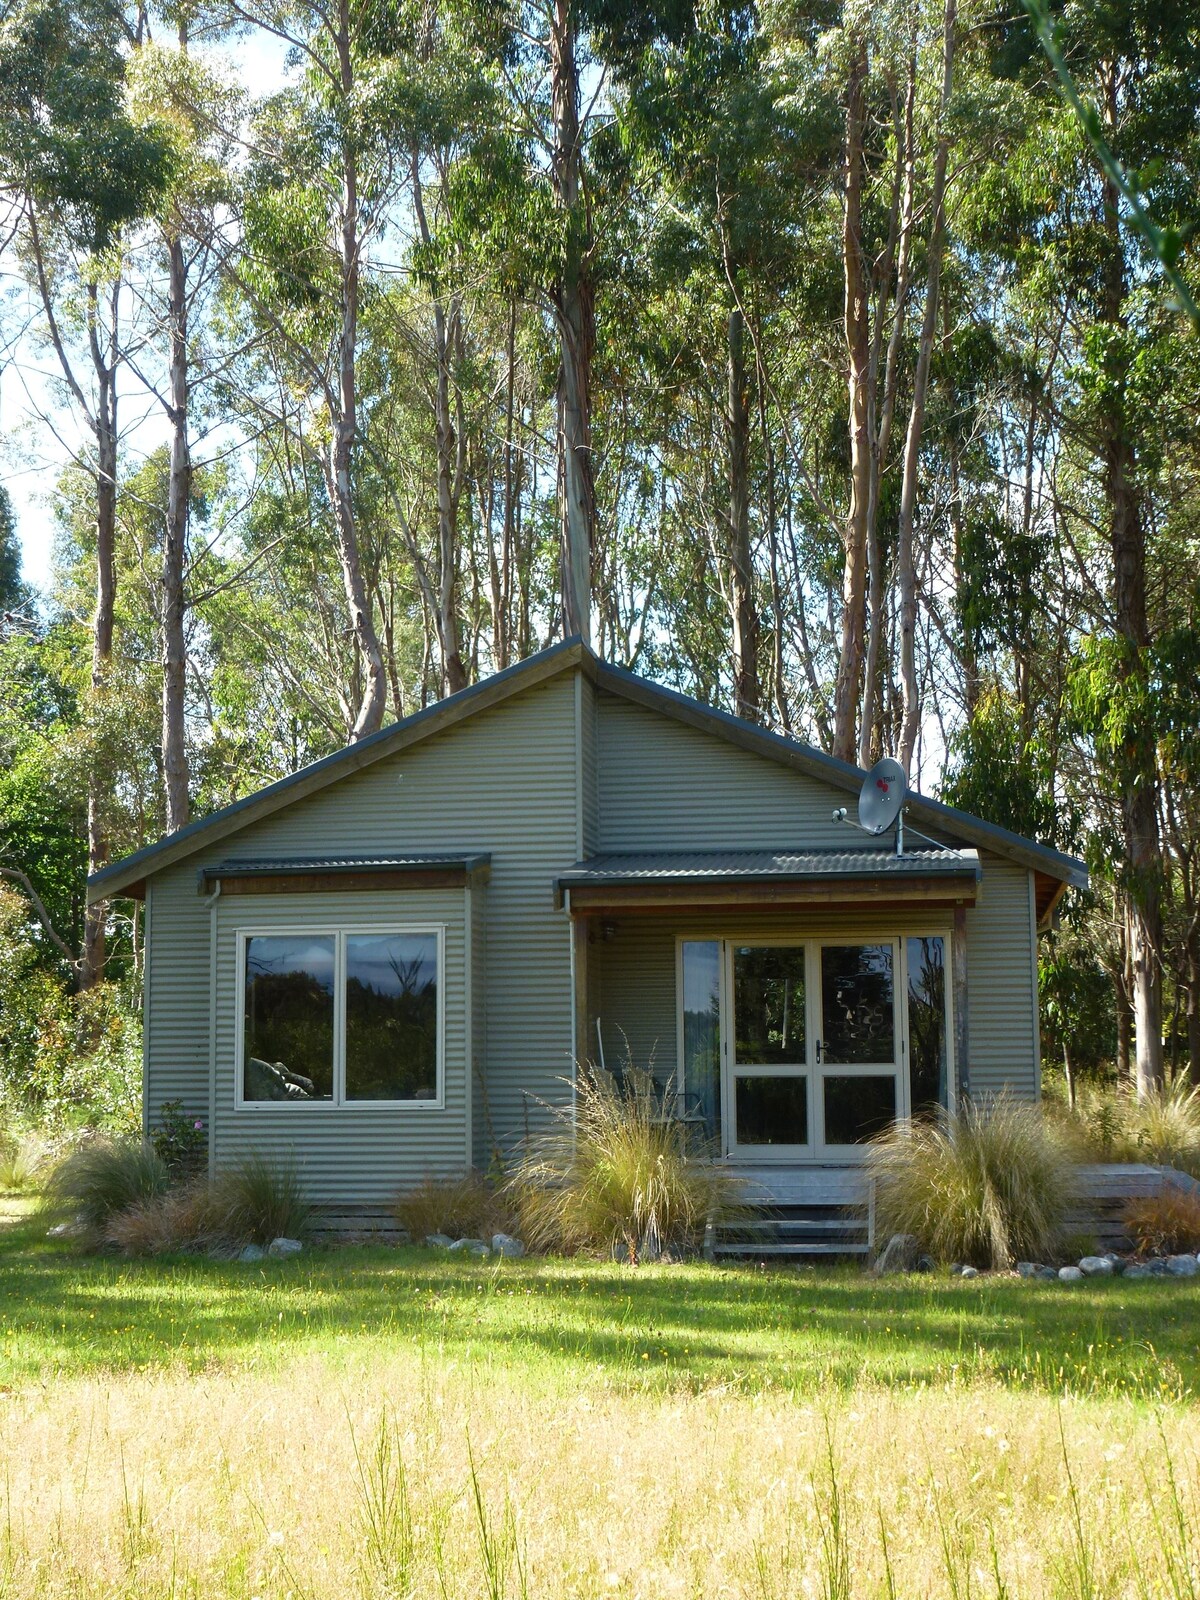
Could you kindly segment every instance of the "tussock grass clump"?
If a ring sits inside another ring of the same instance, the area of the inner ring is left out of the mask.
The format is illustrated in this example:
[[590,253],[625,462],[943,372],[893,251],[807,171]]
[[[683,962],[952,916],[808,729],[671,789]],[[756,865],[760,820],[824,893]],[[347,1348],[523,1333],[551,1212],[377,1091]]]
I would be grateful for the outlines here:
[[1170,1166],[1200,1180],[1200,1090],[1182,1078],[1158,1091],[1139,1099],[1131,1087],[1081,1085],[1077,1088],[1074,1107],[1059,1106],[1057,1113],[1065,1136],[1076,1145],[1081,1159],[1096,1161],[1134,1161]]
[[51,1174],[47,1193],[51,1208],[77,1220],[87,1229],[102,1236],[110,1219],[133,1206],[149,1202],[166,1192],[170,1180],[165,1166],[151,1145],[141,1141],[100,1138],[89,1139],[72,1150]]
[[1001,1096],[985,1104],[971,1104],[935,1122],[892,1128],[873,1143],[868,1166],[876,1181],[876,1225],[884,1236],[897,1232],[914,1234],[937,1259],[1003,1269],[1022,1257],[1041,1261],[1054,1255],[1075,1189],[1075,1161],[1061,1136],[1038,1108]]
[[44,1176],[50,1159],[50,1145],[35,1134],[21,1129],[0,1127],[0,1192],[25,1192],[36,1188]]
[[1171,1167],[1200,1179],[1200,1091],[1181,1078],[1170,1086],[1139,1100],[1129,1095],[1127,1117],[1131,1158]]
[[513,1222],[511,1208],[481,1173],[470,1173],[457,1178],[443,1179],[429,1178],[398,1196],[393,1207],[397,1221],[416,1242],[439,1232],[451,1238],[489,1238],[498,1231],[507,1231]]
[[308,1231],[312,1209],[298,1166],[292,1158],[275,1159],[253,1152],[218,1173],[209,1187],[213,1206],[225,1220],[225,1228],[232,1238],[266,1245],[277,1237],[304,1238]]
[[667,1249],[693,1249],[701,1240],[709,1214],[730,1209],[732,1179],[727,1170],[703,1159],[705,1152],[687,1148],[681,1127],[673,1120],[674,1093],[657,1087],[649,1074],[627,1068],[620,1091],[610,1078],[581,1070],[577,1078],[574,1108],[552,1108],[554,1127],[532,1142],[504,1190],[517,1214],[523,1239],[531,1248],[555,1252],[618,1252],[631,1260],[654,1259]]
[[1147,1254],[1171,1254],[1196,1251],[1200,1244],[1200,1197],[1170,1186],[1163,1189],[1158,1195],[1133,1199],[1125,1209],[1124,1220],[1132,1240],[1140,1251]]
[[108,1218],[104,1231],[104,1241],[130,1256],[149,1257],[190,1250],[200,1250],[240,1243],[231,1219],[229,1205],[222,1203],[221,1193],[204,1178],[177,1185],[161,1194],[135,1204]]

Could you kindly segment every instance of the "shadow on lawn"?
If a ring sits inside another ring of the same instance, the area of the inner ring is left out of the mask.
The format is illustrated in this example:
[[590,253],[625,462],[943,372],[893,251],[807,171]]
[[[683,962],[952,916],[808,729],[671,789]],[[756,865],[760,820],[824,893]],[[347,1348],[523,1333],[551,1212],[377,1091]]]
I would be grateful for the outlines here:
[[1055,1393],[1129,1394],[1152,1401],[1191,1394],[1200,1365],[1194,1333],[1197,1287],[1185,1283],[1112,1281],[1061,1287],[1008,1280],[868,1279],[858,1268],[805,1270],[694,1266],[650,1268],[554,1261],[464,1262],[420,1250],[364,1249],[314,1251],[292,1261],[247,1265],[188,1258],[152,1263],[84,1256],[44,1237],[44,1222],[28,1218],[0,1226],[0,1381],[14,1383],[58,1373],[290,1360],[307,1352],[430,1350],[513,1367],[558,1383],[567,1367],[584,1364],[622,1386],[698,1389],[719,1383],[812,1391],[864,1382],[900,1387],[986,1380]]

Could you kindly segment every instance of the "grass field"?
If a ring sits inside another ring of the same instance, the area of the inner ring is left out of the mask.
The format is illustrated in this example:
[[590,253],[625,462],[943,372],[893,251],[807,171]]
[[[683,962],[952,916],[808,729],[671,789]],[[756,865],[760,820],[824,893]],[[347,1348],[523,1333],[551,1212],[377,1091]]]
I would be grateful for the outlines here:
[[1160,1281],[1069,1286],[944,1279],[873,1283],[856,1271],[686,1267],[638,1268],[558,1262],[463,1262],[416,1251],[345,1250],[255,1266],[197,1261],[145,1264],[82,1257],[45,1240],[43,1224],[14,1202],[0,1203],[0,1596],[206,1597],[599,1596],[895,1597],[1200,1596],[1200,1475],[1196,1447],[1200,1287]]

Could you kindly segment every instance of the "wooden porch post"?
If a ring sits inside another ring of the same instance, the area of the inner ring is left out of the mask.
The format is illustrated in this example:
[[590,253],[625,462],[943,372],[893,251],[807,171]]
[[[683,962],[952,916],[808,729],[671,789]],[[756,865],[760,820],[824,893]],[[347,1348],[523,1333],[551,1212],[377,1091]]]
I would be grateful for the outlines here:
[[590,1060],[592,1055],[589,1038],[588,991],[588,953],[591,919],[585,915],[572,915],[572,975],[574,988],[573,1001],[573,1045],[576,1069]]
[[968,973],[966,909],[963,905],[954,909],[951,959],[952,969],[955,1067],[959,1099],[969,1099],[971,1091],[969,1063]]

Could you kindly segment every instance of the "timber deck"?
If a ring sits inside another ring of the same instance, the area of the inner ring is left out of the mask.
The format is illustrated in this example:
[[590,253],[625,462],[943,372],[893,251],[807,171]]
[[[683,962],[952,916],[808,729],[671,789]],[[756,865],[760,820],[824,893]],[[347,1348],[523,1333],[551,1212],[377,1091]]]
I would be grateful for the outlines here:
[[[877,1249],[873,1185],[862,1166],[764,1165],[738,1167],[738,1213],[726,1220],[712,1219],[705,1233],[705,1257],[870,1257]],[[1130,1199],[1155,1195],[1168,1186],[1200,1194],[1200,1184],[1177,1170],[1146,1163],[1087,1164],[1081,1169],[1078,1197],[1065,1225],[1070,1232],[1093,1235],[1099,1248],[1119,1250],[1130,1246],[1122,1216]]]

